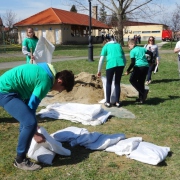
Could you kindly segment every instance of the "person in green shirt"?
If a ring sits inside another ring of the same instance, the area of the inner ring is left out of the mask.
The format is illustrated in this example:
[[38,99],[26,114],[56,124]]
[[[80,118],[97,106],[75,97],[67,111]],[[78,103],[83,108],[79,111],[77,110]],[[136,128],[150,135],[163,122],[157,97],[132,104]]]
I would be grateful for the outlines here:
[[29,27],[28,27],[26,31],[27,35],[27,37],[23,40],[22,45],[22,51],[25,56],[26,54],[26,63],[30,63],[33,64],[34,57],[33,54],[35,50],[38,40],[38,39],[35,35],[33,28]]
[[128,41],[128,46],[130,50],[130,53],[131,63],[128,68],[125,74],[126,75],[130,74],[131,69],[133,68],[133,70],[132,72],[129,80],[133,87],[137,90],[139,94],[139,98],[136,99],[137,102],[142,104],[146,100],[148,92],[149,91],[145,89],[145,81],[147,73],[148,73],[149,65],[148,60],[147,62],[146,54],[150,55],[151,59],[153,58],[153,53],[145,48],[143,47],[136,46],[136,43],[134,39],[132,39]]
[[20,123],[20,127],[18,143],[17,148],[17,155],[14,162],[14,166],[21,169],[26,170],[36,170],[41,169],[41,166],[37,164],[31,162],[26,156],[30,146],[31,141],[33,137],[38,144],[46,141],[43,135],[37,132],[38,127],[36,117],[36,110],[38,106],[41,101],[51,89],[60,92],[64,90],[68,92],[72,90],[74,85],[74,75],[72,71],[64,70],[60,72],[56,72],[54,68],[51,64],[43,63],[39,63],[37,64],[27,64],[18,66],[12,69],[7,71],[2,75],[0,77],[0,106],[2,107],[13,117]]
[[120,44],[115,41],[110,39],[111,38],[107,38],[106,41],[105,45],[103,47],[101,52],[101,56],[99,62],[97,76],[100,77],[101,75],[101,71],[104,60],[106,57],[106,97],[106,101],[104,105],[109,108],[110,106],[111,108],[110,96],[111,98],[111,87],[114,75],[115,75],[115,82],[114,80],[115,88],[115,96],[116,94],[115,101],[116,101],[114,105],[117,107],[120,107],[120,100],[119,102],[120,96],[120,87],[121,77],[126,63],[126,59],[124,53],[124,52]]

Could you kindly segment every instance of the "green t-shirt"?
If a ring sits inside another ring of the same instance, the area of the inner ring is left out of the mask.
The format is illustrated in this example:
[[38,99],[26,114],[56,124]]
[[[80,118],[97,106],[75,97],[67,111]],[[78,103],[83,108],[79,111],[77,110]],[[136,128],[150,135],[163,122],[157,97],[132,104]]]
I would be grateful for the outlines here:
[[[32,54],[34,52],[37,44],[38,40],[37,38],[25,38],[23,41],[22,46],[25,46],[26,47],[28,52],[31,52],[32,49]],[[29,63],[30,61],[30,56],[26,55],[26,62]]]
[[52,81],[45,70],[41,67],[37,65],[31,64],[24,64],[26,65],[21,65],[10,70],[6,72],[1,76],[0,77],[0,92],[3,93],[7,93],[11,92],[16,93],[19,95],[22,100],[26,100],[30,98],[33,93],[37,98],[41,100],[43,99],[52,87]]
[[146,57],[145,54],[147,51],[144,47],[135,46],[130,52],[130,58],[135,58],[135,66],[138,67],[143,67],[141,66],[149,67],[149,65]]
[[119,66],[125,66],[124,57],[124,52],[120,44],[113,41],[111,43],[111,40],[108,44],[107,42],[102,49],[101,54],[101,56],[106,56],[106,61],[107,61],[106,65],[106,69],[108,69]]

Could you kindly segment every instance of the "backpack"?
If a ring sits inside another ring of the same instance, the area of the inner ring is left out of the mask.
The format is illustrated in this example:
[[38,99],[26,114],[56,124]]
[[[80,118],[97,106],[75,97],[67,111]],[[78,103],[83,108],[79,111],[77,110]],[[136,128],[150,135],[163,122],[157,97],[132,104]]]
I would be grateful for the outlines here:
[[[151,51],[153,53],[153,57],[151,59],[151,56],[147,54],[145,54],[148,62],[150,64],[155,64],[156,60],[156,51],[152,51],[150,48],[149,51]],[[144,47],[145,49],[147,47],[147,43]]]

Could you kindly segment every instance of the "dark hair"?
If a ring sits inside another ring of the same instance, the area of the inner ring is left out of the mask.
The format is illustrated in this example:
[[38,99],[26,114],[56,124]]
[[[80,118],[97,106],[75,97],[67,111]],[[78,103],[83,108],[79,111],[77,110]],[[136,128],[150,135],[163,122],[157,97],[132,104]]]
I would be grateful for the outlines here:
[[55,79],[59,79],[58,78],[62,80],[62,87],[63,85],[66,90],[68,92],[72,90],[74,85],[74,80],[75,82],[74,77],[74,75],[72,71],[67,70],[63,70],[63,71],[57,73],[55,77]]
[[155,44],[155,38],[152,36],[151,35],[148,39],[148,45],[151,38],[152,40],[153,38],[153,44]]

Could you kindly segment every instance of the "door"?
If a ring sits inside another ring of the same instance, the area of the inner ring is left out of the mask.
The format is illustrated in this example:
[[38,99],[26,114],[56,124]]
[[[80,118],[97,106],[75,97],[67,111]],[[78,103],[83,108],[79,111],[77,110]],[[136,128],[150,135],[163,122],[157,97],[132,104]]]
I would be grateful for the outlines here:
[[58,29],[55,29],[55,44],[60,44],[60,40],[59,31]]

